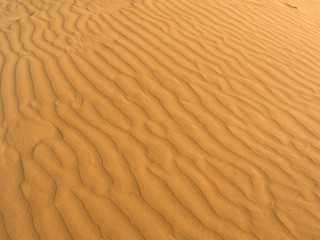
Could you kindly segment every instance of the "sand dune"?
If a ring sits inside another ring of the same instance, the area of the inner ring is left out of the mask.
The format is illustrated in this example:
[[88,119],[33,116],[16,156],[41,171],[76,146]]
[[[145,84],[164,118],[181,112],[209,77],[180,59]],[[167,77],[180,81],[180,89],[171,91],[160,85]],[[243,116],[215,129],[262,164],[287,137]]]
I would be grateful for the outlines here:
[[0,7],[0,239],[23,240],[100,240],[207,240],[320,239],[320,1],[276,0],[64,0],[2,0]]

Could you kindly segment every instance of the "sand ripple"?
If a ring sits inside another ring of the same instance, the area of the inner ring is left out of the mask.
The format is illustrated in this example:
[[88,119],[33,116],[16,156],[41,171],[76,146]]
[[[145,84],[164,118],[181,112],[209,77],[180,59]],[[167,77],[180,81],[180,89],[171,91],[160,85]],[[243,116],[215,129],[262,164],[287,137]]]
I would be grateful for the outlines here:
[[13,0],[0,2],[0,239],[23,240],[64,240],[68,239],[99,240],[205,240],[320,239],[320,33],[320,5],[317,1],[207,0],[40,0]]

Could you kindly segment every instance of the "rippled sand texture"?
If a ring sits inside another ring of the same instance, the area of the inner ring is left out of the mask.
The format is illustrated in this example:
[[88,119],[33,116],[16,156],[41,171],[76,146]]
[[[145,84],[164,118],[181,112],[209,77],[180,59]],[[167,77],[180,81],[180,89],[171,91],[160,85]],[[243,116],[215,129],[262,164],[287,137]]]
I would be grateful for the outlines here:
[[69,0],[2,0],[0,8],[0,125],[0,240],[25,240],[220,240],[255,240],[320,239],[320,1],[260,0]]

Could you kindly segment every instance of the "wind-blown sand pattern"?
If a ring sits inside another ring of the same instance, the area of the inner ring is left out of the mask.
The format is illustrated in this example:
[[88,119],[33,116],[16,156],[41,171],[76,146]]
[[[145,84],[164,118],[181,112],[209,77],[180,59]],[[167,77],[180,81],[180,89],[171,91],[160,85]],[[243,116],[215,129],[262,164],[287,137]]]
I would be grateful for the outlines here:
[[320,1],[268,0],[59,0],[2,0],[0,4],[0,187],[0,239],[23,240],[102,240],[164,240],[273,239],[320,239]]

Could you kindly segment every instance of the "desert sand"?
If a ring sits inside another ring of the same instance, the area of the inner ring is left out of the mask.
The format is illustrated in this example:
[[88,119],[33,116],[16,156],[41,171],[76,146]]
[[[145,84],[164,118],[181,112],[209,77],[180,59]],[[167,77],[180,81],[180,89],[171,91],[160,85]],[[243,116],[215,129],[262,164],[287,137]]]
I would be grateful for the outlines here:
[[251,240],[320,240],[320,1],[313,0],[1,0],[0,8],[0,240],[10,240]]

